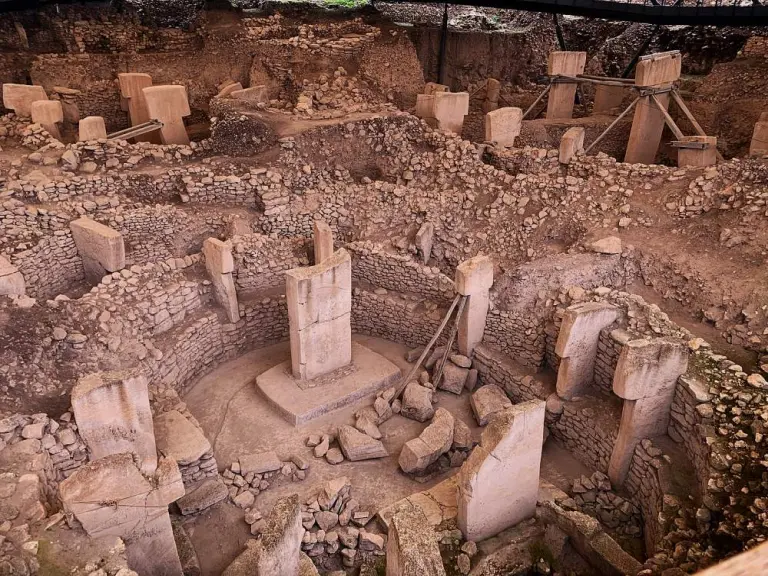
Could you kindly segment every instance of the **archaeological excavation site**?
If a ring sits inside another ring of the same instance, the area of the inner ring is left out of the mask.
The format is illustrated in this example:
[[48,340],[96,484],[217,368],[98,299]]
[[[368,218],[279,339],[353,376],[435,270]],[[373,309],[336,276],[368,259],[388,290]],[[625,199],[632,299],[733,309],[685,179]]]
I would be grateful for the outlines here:
[[768,6],[754,0],[464,0],[464,5],[351,0],[0,0],[0,576],[768,576]]

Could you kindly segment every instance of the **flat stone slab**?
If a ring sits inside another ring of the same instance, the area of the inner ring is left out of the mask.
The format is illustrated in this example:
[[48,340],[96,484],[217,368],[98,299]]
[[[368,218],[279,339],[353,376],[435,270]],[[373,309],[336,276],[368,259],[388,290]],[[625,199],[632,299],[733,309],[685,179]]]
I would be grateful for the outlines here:
[[363,398],[371,396],[398,381],[401,376],[401,371],[397,366],[381,355],[357,343],[352,342],[352,364],[310,381],[297,380],[292,374],[290,359],[268,370],[256,378],[256,386],[269,402],[285,420],[297,426],[330,412],[357,402]]
[[355,461],[379,458],[388,456],[388,452],[380,441],[369,436],[359,431],[351,426],[342,426],[339,430],[338,439],[341,449],[347,459],[351,461]]
[[274,451],[259,453],[239,457],[239,462],[242,474],[252,473],[259,474],[274,471],[280,469],[283,464]]
[[191,422],[182,414],[176,410],[172,410],[157,416],[154,420],[154,427],[157,449],[162,453],[175,460],[181,465],[189,465],[201,458],[205,453],[211,450],[211,445],[200,429]]
[[185,495],[176,501],[182,515],[186,515],[197,514],[223,500],[227,498],[228,494],[227,486],[218,477],[204,480],[196,486],[188,489]]
[[489,384],[478,389],[471,397],[470,403],[477,422],[481,426],[487,425],[490,418],[493,414],[511,407],[512,403],[502,389],[493,384]]

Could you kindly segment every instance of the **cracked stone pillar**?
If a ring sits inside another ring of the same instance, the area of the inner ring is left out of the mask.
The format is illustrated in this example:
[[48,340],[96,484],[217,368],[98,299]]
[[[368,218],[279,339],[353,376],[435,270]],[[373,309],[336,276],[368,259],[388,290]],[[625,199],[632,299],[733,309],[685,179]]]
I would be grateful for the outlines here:
[[349,364],[352,358],[351,325],[351,260],[348,252],[343,247],[315,266],[294,269],[286,271],[286,294],[289,316],[292,372],[296,379],[310,380]]
[[[123,110],[129,112],[132,127],[150,121],[150,117],[145,97],[144,98],[143,89],[152,86],[152,79],[149,74],[139,73],[120,73],[118,77],[121,95],[121,105]],[[135,141],[147,141],[160,144],[160,135],[154,132],[134,137]]]
[[763,112],[760,116],[759,120],[755,125],[750,145],[749,154],[751,156],[760,156],[768,154],[768,112]]
[[458,336],[457,342],[460,353],[466,356],[471,356],[476,346],[482,341],[490,301],[489,291],[493,283],[493,264],[488,256],[476,256],[460,263],[456,270],[455,284],[457,292],[464,296],[469,296],[459,323]]
[[433,112],[439,129],[449,131],[461,136],[465,117],[469,111],[469,93],[465,92],[454,93],[442,91],[444,92],[434,92],[434,99]]
[[592,384],[594,376],[594,367],[600,331],[615,322],[619,315],[618,309],[607,303],[589,302],[570,306],[565,312],[555,348],[555,352],[561,359],[557,377],[557,384],[556,388],[558,396],[566,400],[570,400],[579,395]]
[[89,116],[79,121],[79,126],[78,141],[91,141],[107,138],[107,133],[104,118],[100,116]]
[[[561,82],[552,84],[548,96],[546,119],[568,119],[572,118],[577,86],[577,82]],[[548,75],[552,76],[556,75],[575,76],[584,72],[586,61],[586,52],[566,51],[553,51],[548,54]]]
[[541,458],[543,443],[545,411],[546,402],[540,400],[532,400],[511,407],[492,416],[488,425],[483,431],[480,445],[476,447],[462,466],[458,476],[458,525],[467,540],[480,541],[493,536],[535,514],[538,495]]
[[124,240],[122,234],[111,228],[86,217],[82,217],[70,223],[70,229],[79,254],[81,256],[86,277],[93,282],[99,282],[107,272],[118,271],[125,267],[125,255]]
[[514,147],[515,138],[520,134],[521,130],[523,113],[522,109],[515,107],[504,107],[488,112],[485,116],[485,141],[494,143],[501,147],[506,147],[510,148]]
[[315,220],[313,231],[314,251],[315,263],[318,264],[323,262],[333,255],[334,249],[333,233],[329,225],[325,222],[321,220]]
[[421,508],[409,502],[405,502],[397,507],[390,521],[386,549],[386,576],[445,576],[446,572],[442,561],[434,530]]
[[636,445],[643,439],[666,434],[677,380],[687,369],[689,354],[685,344],[663,339],[640,339],[630,341],[623,346],[614,375],[612,391],[625,400],[617,439],[612,452],[608,473],[611,481],[615,487],[621,486],[625,481]]
[[148,576],[182,576],[182,569],[174,538],[167,506],[184,495],[184,488],[177,464],[172,459],[162,459],[154,474],[142,474],[136,466],[131,454],[120,452],[88,463],[60,484],[59,490],[65,511],[74,515],[91,538],[120,537],[125,541],[127,559],[130,567],[140,574]]
[[157,467],[157,455],[152,416],[150,406],[147,379],[142,375],[119,372],[98,372],[80,378],[71,393],[71,402],[78,429],[88,447],[92,461],[117,453],[128,453],[137,456],[140,470],[145,474],[152,474]]
[[234,265],[231,245],[215,238],[209,238],[204,241],[202,251],[205,258],[206,268],[212,283],[216,300],[224,309],[231,323],[236,323],[240,318],[240,314],[236,290],[233,277]]

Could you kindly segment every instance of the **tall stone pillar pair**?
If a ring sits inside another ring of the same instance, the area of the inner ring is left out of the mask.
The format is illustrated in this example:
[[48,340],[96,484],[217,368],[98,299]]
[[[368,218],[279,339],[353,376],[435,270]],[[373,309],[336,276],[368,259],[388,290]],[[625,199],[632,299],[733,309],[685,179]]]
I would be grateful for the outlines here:
[[186,87],[179,85],[167,85],[153,86],[151,75],[139,73],[122,73],[118,75],[123,109],[129,112],[132,127],[153,120],[161,121],[163,126],[158,133],[150,133],[135,137],[135,139],[165,144],[175,144],[188,145],[190,141],[182,118],[191,115]]

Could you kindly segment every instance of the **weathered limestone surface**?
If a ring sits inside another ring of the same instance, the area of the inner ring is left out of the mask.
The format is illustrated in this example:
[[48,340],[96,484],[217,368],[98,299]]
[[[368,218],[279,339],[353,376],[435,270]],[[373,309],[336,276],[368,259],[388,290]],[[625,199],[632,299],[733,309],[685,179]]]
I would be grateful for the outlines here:
[[481,541],[535,514],[537,501],[546,403],[540,400],[531,400],[495,414],[482,434],[480,445],[471,453],[459,472],[458,523],[467,540]]
[[269,100],[269,93],[267,87],[263,85],[255,86],[247,88],[231,91],[230,96],[231,98],[257,103],[267,103]]
[[79,254],[82,258],[86,276],[93,281],[99,282],[106,272],[114,272],[125,268],[125,251],[123,235],[111,228],[86,217],[82,217],[69,223],[70,229]]
[[482,341],[490,300],[489,292],[493,282],[493,264],[489,257],[480,255],[462,262],[457,266],[455,282],[457,293],[469,297],[459,322],[458,336],[457,341],[459,352],[470,358],[475,347]]
[[684,148],[678,148],[678,166],[706,167],[715,165],[717,160],[717,138],[713,136],[684,136],[682,142],[691,142],[704,145],[705,147],[700,149]]
[[568,129],[562,137],[559,152],[559,163],[566,164],[570,163],[571,159],[584,149],[584,143],[585,131],[583,127],[573,127]]
[[149,478],[145,478],[136,466],[130,454],[123,453],[108,456],[88,463],[60,484],[60,492],[65,511],[73,514],[92,538],[111,537],[120,537],[125,540],[129,565],[140,574],[152,576],[181,576],[182,572],[167,506],[185,493],[178,466],[170,459],[162,459],[156,473]]
[[333,255],[334,251],[334,246],[333,233],[329,225],[325,222],[321,220],[315,220],[313,227],[314,255],[316,264],[322,263]]
[[595,93],[592,106],[591,115],[602,115],[611,113],[621,105],[624,98],[629,89],[622,86],[612,86],[600,84],[595,86]]
[[670,412],[675,393],[677,378],[686,372],[688,364],[688,351],[684,344],[663,339],[640,339],[630,341],[623,346],[614,375],[613,390],[620,397],[625,399],[618,436],[612,452],[608,473],[612,483],[616,486],[622,485],[627,477],[635,448],[642,439],[666,434],[669,424]]
[[571,306],[566,310],[555,347],[556,354],[562,359],[558,370],[557,385],[557,392],[560,397],[569,400],[576,396],[592,383],[600,331],[618,319],[618,310],[610,304],[590,302]]
[[423,263],[426,264],[430,258],[434,237],[434,225],[430,222],[425,222],[419,229],[415,237],[415,245],[421,255]]
[[469,93],[465,92],[456,93],[446,92],[436,92],[434,95],[434,105],[433,110],[434,116],[437,120],[438,126],[441,130],[446,130],[461,135],[465,116],[469,113]]
[[224,309],[230,321],[234,323],[240,319],[240,314],[235,284],[233,279],[234,263],[231,244],[214,238],[209,238],[204,241],[202,251],[205,257],[205,264],[214,289],[214,295],[217,301]]
[[433,95],[439,92],[449,92],[449,86],[433,82],[426,82],[424,89],[424,95]]
[[5,257],[0,256],[0,295],[24,295],[26,291],[25,282],[23,276],[16,266],[12,265]]
[[[146,100],[144,96],[143,89],[152,86],[152,79],[149,74],[137,73],[119,73],[118,79],[121,95],[121,102],[124,110],[129,112],[131,125],[134,126],[148,122],[151,119],[149,113]],[[134,138],[138,141],[147,141],[155,143],[160,143],[160,138],[158,133],[150,133],[140,136]]]
[[107,137],[107,133],[104,118],[100,116],[89,116],[79,121],[78,141],[90,141],[102,139]]
[[199,483],[176,502],[182,515],[196,514],[227,498],[228,494],[227,486],[218,478],[208,478]]
[[493,414],[503,411],[512,406],[512,403],[503,390],[494,384],[489,384],[480,388],[472,394],[470,401],[471,406],[476,419],[479,425],[483,426],[487,425]]
[[434,94],[418,94],[416,101],[415,115],[420,118],[427,119],[434,119],[435,117],[434,113],[435,99]]
[[403,393],[401,410],[400,414],[405,417],[421,422],[425,422],[433,417],[434,413],[434,409],[432,405],[433,390],[421,385],[415,381],[411,381],[406,387]]
[[266,525],[262,531],[262,539],[249,541],[246,550],[240,554],[224,572],[222,576],[271,576],[275,575],[298,576],[300,567],[300,548],[304,530],[301,521],[301,512],[297,495],[279,499],[265,520]]
[[64,121],[64,115],[61,102],[57,100],[39,100],[32,103],[30,107],[30,114],[33,123],[40,124],[53,138],[61,139],[61,134],[57,124]]
[[286,292],[290,329],[292,373],[296,379],[310,380],[349,364],[352,358],[351,343],[351,261],[348,251],[341,249],[324,261],[311,267],[293,269],[286,272]]
[[514,147],[515,138],[520,134],[522,123],[523,112],[522,109],[515,107],[504,107],[488,112],[485,116],[485,142],[492,142],[501,147]]
[[430,425],[422,431],[420,436],[409,441],[405,444],[400,454],[398,462],[402,470],[407,473],[417,472],[423,470],[451,448],[453,441],[454,418],[452,414],[443,408],[438,408]]
[[763,112],[760,117],[759,121],[755,125],[749,151],[750,156],[758,156],[768,154],[768,113]]
[[342,451],[347,460],[356,461],[386,457],[388,453],[381,441],[373,438],[361,432],[355,428],[347,425],[339,428],[338,435],[338,441]]
[[185,86],[172,85],[146,87],[142,90],[150,119],[158,120],[164,124],[159,133],[163,144],[171,144],[188,145],[190,141],[182,118],[191,114]]
[[172,458],[180,465],[188,465],[198,460],[207,452],[211,450],[211,444],[199,428],[194,425],[182,414],[176,410],[171,410],[155,417],[154,422],[154,427],[157,450],[166,457]]
[[432,525],[419,507],[406,501],[400,504],[390,520],[386,553],[386,576],[442,576],[446,574]]
[[[548,96],[547,119],[568,119],[572,117],[577,85],[576,83],[553,83]],[[553,51],[548,54],[548,75],[554,75],[575,76],[583,73],[586,63],[586,52],[562,51]]]
[[35,101],[48,100],[48,96],[42,86],[5,83],[3,85],[3,104],[5,108],[12,110],[19,116],[28,118],[31,114],[31,106]]
[[73,412],[81,435],[88,446],[93,461],[110,455],[122,453],[134,454],[138,459],[140,471],[146,474],[152,474],[157,467],[157,452],[150,406],[147,381],[145,376],[119,372],[99,372],[81,378],[72,390],[71,397]]

